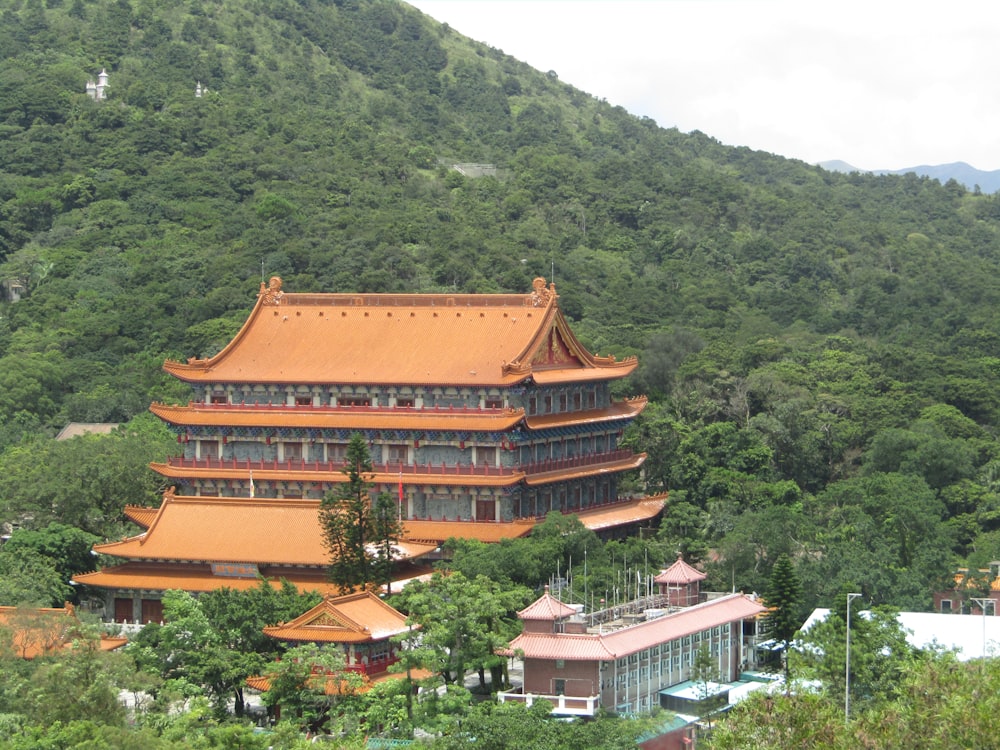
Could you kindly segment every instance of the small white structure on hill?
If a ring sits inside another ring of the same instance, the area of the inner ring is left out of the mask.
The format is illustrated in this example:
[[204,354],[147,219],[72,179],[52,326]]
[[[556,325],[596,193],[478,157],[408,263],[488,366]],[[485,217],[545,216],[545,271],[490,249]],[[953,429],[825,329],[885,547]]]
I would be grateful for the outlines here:
[[103,101],[106,97],[106,90],[108,86],[108,81],[109,75],[103,67],[96,82],[92,79],[87,80],[86,89],[86,94],[96,101]]

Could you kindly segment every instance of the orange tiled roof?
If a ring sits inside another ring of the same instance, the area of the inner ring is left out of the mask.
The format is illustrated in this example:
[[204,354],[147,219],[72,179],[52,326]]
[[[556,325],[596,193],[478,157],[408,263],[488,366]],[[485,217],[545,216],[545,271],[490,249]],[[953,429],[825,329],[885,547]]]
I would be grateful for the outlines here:
[[601,463],[595,463],[589,460],[577,461],[569,459],[562,462],[558,461],[552,462],[558,467],[549,471],[534,472],[525,476],[525,483],[532,486],[596,475],[610,473],[616,473],[637,468],[643,464],[647,456],[646,452],[636,454],[626,451],[622,451],[623,455]]
[[186,406],[168,405],[155,403],[149,407],[155,415],[172,424],[182,426],[211,426],[276,428],[283,427],[296,427],[306,429],[339,429],[426,430],[488,432],[498,432],[507,430],[519,423],[524,417],[523,409],[496,410],[400,409],[365,407],[315,407],[207,406],[192,403]]
[[732,594],[607,633],[569,634],[524,632],[510,643],[508,652],[522,651],[525,658],[578,660],[582,661],[611,660],[712,627],[753,617],[766,610],[763,605],[743,594]]
[[405,616],[371,593],[366,591],[333,598],[327,597],[317,605],[290,622],[264,628],[264,634],[285,641],[337,643],[363,643],[384,640],[409,630]]
[[954,575],[955,588],[974,588],[980,583],[989,579],[989,589],[992,591],[1000,591],[1000,576],[994,576],[990,569],[978,569],[977,574],[971,574],[967,568],[960,568]]
[[525,422],[530,430],[537,430],[552,427],[575,425],[595,424],[619,419],[635,417],[644,410],[648,402],[647,396],[641,396],[614,402],[608,407],[572,412],[567,412],[528,417]]
[[[242,590],[256,588],[259,584],[259,579],[216,576],[207,564],[128,562],[121,565],[104,568],[98,571],[74,575],[73,580],[79,583],[104,588],[137,589],[156,591],[176,589],[192,592],[205,592],[223,588]],[[324,594],[335,594],[339,589],[325,578],[325,570],[293,569],[260,571],[271,580],[273,586],[278,587],[282,578],[294,584],[299,591],[314,591]]]
[[[310,462],[288,462],[286,466],[280,466],[275,462],[257,462],[243,462],[197,461],[178,458],[166,463],[151,463],[149,468],[170,479],[215,479],[248,481],[250,468],[256,481],[287,481],[340,483],[347,481],[347,476],[337,467],[331,466],[327,469],[305,468],[318,465]],[[512,486],[526,477],[523,471],[502,471],[494,469],[472,470],[466,467],[419,466],[415,467],[392,465],[391,469],[379,464],[372,473],[367,475],[373,483],[397,486],[400,480],[406,485],[425,485],[499,487]]]
[[[518,519],[511,522],[493,522],[408,520],[404,522],[406,537],[410,540],[440,544],[453,537],[493,543],[509,538],[518,538],[527,535],[539,521],[535,519]],[[641,522],[653,518],[662,511],[667,498],[665,494],[635,499],[575,512],[580,521],[589,529],[596,531],[626,524]]]
[[[14,654],[21,658],[30,659],[72,647],[72,641],[80,624],[77,618],[72,604],[67,603],[63,608],[44,608],[0,606],[0,627],[11,632],[11,648]],[[109,651],[120,647],[127,643],[127,638],[101,635],[98,646],[103,651]]]
[[[95,545],[95,552],[132,559],[324,566],[329,563],[329,553],[325,548],[318,516],[319,500],[217,498],[176,496],[168,491],[157,515],[145,533],[117,542]],[[403,559],[420,556],[434,549],[434,545],[400,542]]]
[[155,519],[159,511],[159,507],[153,507],[126,505],[123,511],[126,518],[132,521],[143,528],[148,528]]
[[525,608],[517,613],[518,617],[523,620],[530,620],[553,621],[576,614],[577,610],[553,597],[546,586],[544,594]]
[[661,495],[649,496],[578,512],[576,514],[580,521],[588,528],[596,532],[605,529],[632,523],[636,523],[652,519],[662,511],[667,499],[667,493]]
[[487,543],[493,543],[509,538],[517,538],[527,535],[538,522],[534,519],[518,519],[510,522],[474,521],[446,521],[412,520],[404,521],[405,532],[408,539],[430,542],[438,545],[453,537],[467,539],[472,539]]
[[660,572],[654,579],[654,583],[677,584],[687,584],[703,580],[707,578],[707,574],[700,571],[687,564],[679,554],[676,561],[666,569]]
[[540,383],[571,382],[623,378],[638,366],[634,356],[622,361],[590,354],[576,339],[558,307],[554,285],[546,288],[544,279],[537,279],[532,294],[459,295],[294,294],[261,288],[257,303],[242,329],[224,350],[210,359],[165,363],[165,370],[190,382],[391,384],[499,386],[516,383],[531,377]]
[[62,608],[39,608],[6,606],[0,607],[0,626],[10,631],[12,638],[11,646],[14,653],[21,658],[32,659],[64,648],[73,631],[79,624],[72,605],[68,604]]

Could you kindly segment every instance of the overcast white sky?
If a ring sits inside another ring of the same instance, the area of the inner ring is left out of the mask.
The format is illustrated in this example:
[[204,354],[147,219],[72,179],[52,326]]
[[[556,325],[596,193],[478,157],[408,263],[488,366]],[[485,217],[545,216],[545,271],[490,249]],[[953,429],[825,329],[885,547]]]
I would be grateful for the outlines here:
[[406,0],[421,11],[464,35],[494,47],[542,71],[555,70],[562,81],[666,127],[702,131],[728,145],[745,146],[811,162],[841,159],[860,169],[892,169],[964,161],[981,170],[1000,170],[1000,6],[985,1],[867,0],[428,0]]

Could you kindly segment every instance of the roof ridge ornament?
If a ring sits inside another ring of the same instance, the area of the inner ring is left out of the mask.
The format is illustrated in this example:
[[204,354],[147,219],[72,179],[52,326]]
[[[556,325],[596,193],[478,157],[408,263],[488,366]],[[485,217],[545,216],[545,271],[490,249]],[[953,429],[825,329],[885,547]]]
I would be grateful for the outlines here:
[[278,305],[284,295],[282,291],[282,279],[278,276],[272,276],[267,285],[262,280],[258,297],[262,298],[262,304],[267,305]]
[[532,284],[533,290],[530,297],[532,305],[536,307],[547,306],[556,295],[555,285],[553,281],[547,288],[545,277],[536,277]]

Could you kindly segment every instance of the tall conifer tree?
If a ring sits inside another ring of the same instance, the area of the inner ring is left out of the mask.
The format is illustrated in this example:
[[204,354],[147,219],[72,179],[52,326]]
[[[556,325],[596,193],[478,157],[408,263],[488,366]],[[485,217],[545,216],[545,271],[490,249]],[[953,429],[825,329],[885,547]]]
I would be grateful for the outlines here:
[[775,562],[765,597],[765,601],[770,610],[767,617],[771,637],[782,643],[786,691],[790,688],[790,645],[802,623],[800,612],[802,600],[802,586],[793,564],[787,554],[782,554]]
[[389,583],[396,546],[403,527],[397,515],[385,509],[392,507],[392,501],[384,493],[373,501],[371,495],[373,487],[373,468],[368,447],[360,434],[354,434],[347,448],[344,473],[348,479],[326,495],[321,504],[320,519],[325,545],[331,556],[329,578],[343,593],[374,583]]

